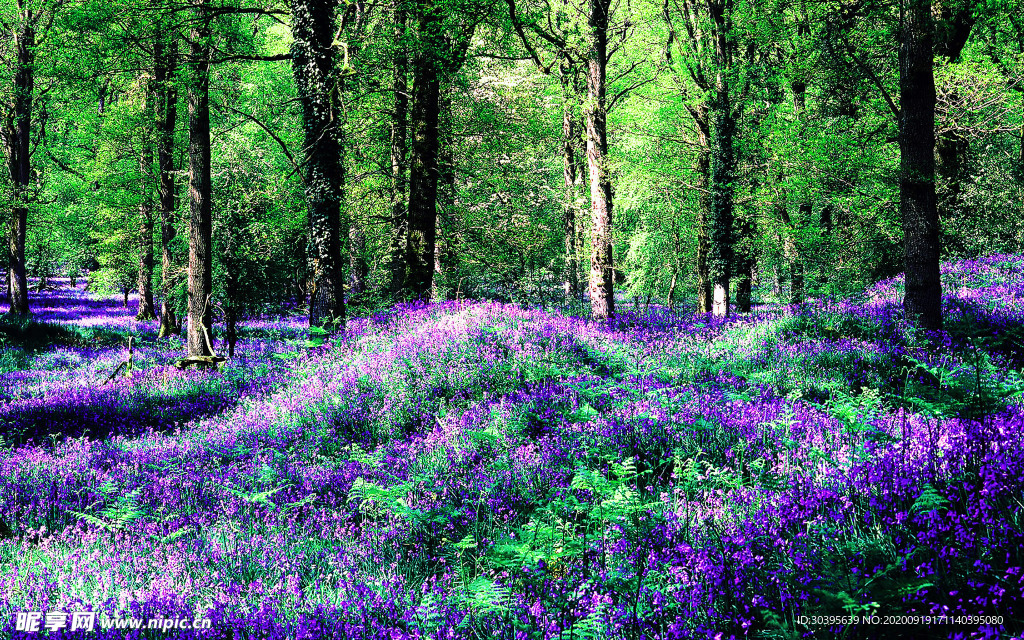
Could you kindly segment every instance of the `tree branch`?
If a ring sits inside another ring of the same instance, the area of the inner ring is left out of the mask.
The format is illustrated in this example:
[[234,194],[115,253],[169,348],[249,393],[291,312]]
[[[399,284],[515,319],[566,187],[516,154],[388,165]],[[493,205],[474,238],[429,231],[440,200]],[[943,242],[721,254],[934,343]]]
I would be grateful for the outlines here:
[[298,173],[303,180],[300,164],[296,162],[286,143],[265,124],[254,116],[225,104],[221,106],[225,109],[242,116],[256,124],[268,134],[281,148],[283,152],[293,167],[293,173],[286,176],[285,180],[289,179],[292,174]]

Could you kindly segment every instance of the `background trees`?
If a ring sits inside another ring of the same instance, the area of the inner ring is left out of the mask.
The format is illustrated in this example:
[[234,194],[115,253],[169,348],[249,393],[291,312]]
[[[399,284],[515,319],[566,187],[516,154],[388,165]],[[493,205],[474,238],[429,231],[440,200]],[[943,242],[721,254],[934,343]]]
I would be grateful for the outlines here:
[[[154,0],[144,7],[52,1],[40,4],[12,2],[3,7],[4,177],[8,246],[7,296],[14,313],[29,309],[28,277],[89,274],[90,284],[139,293],[139,318],[159,314],[162,335],[173,335],[186,314],[191,354],[216,351],[216,323],[286,305],[300,307],[316,327],[341,323],[351,302],[357,313],[398,300],[485,297],[574,308],[604,319],[629,306],[660,304],[725,314],[767,302],[799,303],[809,297],[840,294],[906,269],[908,315],[926,326],[938,327],[937,259],[1021,249],[1022,25],[1010,5],[774,2],[770,10],[741,0],[672,0],[666,3],[413,1],[340,6],[315,0],[263,6]],[[588,302],[580,285],[589,262]]]

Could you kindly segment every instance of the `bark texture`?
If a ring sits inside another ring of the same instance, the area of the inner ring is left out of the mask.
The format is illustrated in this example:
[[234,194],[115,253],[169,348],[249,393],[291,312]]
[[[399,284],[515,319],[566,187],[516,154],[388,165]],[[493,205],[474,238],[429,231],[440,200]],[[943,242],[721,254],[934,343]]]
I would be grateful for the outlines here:
[[432,294],[436,236],[438,183],[439,178],[438,163],[440,100],[440,79],[441,73],[439,57],[442,43],[440,9],[427,0],[420,3],[418,29],[420,36],[420,45],[413,61],[414,86],[410,125],[412,139],[411,146],[409,189],[406,290],[413,300],[428,301]]
[[752,246],[753,239],[757,229],[752,219],[746,218],[738,226],[740,236],[734,256],[735,260],[736,290],[735,303],[737,312],[747,313],[751,311],[753,270],[756,262]]
[[158,202],[161,243],[161,303],[159,337],[180,333],[180,326],[170,297],[174,282],[174,271],[176,262],[172,246],[177,233],[175,216],[176,196],[175,189],[174,138],[177,116],[177,91],[175,82],[178,60],[178,41],[172,37],[158,36],[153,43],[155,117],[157,121],[157,160],[159,173]]
[[392,176],[391,211],[391,241],[389,253],[390,291],[393,296],[398,296],[405,287],[406,261],[408,250],[408,213],[406,200],[407,186],[407,134],[409,101],[408,84],[408,53],[405,41],[409,14],[400,0],[394,11],[394,34],[397,45],[394,62],[393,88],[394,94],[394,110],[391,125],[391,154]]
[[711,110],[712,149],[710,163],[711,208],[708,226],[708,270],[713,291],[712,314],[722,317],[729,315],[731,266],[732,260],[733,182],[735,178],[735,161],[733,145],[734,127],[728,93],[720,92]]
[[589,289],[592,317],[599,320],[608,319],[614,315],[614,269],[612,245],[613,195],[608,164],[606,95],[608,54],[609,0],[588,0],[587,99],[585,113],[587,141],[587,162],[590,187],[592,224],[591,229],[591,251]]
[[29,190],[31,178],[31,124],[33,107],[35,44],[35,28],[30,16],[23,16],[13,35],[13,45],[15,61],[13,95],[10,106],[3,123],[3,135],[12,187],[12,196],[8,229],[8,279],[7,286],[11,313],[21,315],[30,314],[25,257],[25,247],[27,226]]
[[697,129],[699,149],[696,157],[697,205],[697,308],[700,313],[712,312],[713,300],[713,289],[708,264],[709,244],[708,226],[712,215],[712,204],[710,186],[710,172],[711,144],[707,105],[703,105],[699,108],[691,110]]
[[187,339],[187,356],[212,356],[212,226],[209,85],[210,55],[210,21],[207,1],[198,6],[195,26],[191,32],[190,61],[193,68],[188,91],[189,139],[188,153],[190,214],[189,219],[188,314]]
[[153,87],[151,82],[146,82],[146,92],[145,105],[146,123],[142,131],[141,151],[139,159],[140,183],[141,189],[139,207],[140,222],[139,233],[139,257],[138,280],[139,302],[136,316],[137,320],[155,320],[154,297],[153,293],[154,249],[153,234],[154,230],[152,185],[154,104]]
[[563,289],[566,302],[577,301],[580,296],[579,265],[578,252],[576,241],[576,197],[578,180],[576,150],[580,135],[577,111],[580,100],[579,93],[573,83],[575,74],[571,64],[563,53],[560,68],[560,78],[563,96],[562,148],[564,196],[565,200],[563,214],[564,254],[565,252],[563,283]]
[[899,134],[900,156],[900,206],[904,236],[904,259],[906,289],[903,307],[908,320],[928,329],[942,329],[939,223],[935,191],[934,116],[936,98],[933,73],[933,29],[930,0],[903,0],[901,6],[901,21],[899,54],[901,107]]
[[340,141],[340,114],[336,84],[338,77],[336,53],[333,46],[335,23],[335,4],[329,0],[293,0],[291,4],[293,37],[292,56],[293,73],[302,107],[304,134],[304,180],[310,232],[309,252],[312,271],[309,314],[310,326],[327,327],[335,324],[344,327],[345,311],[341,248],[341,205],[344,180]]
[[708,10],[713,28],[712,42],[715,62],[715,71],[709,115],[709,125],[711,141],[710,171],[711,208],[708,223],[709,248],[708,255],[708,269],[713,292],[712,313],[720,318],[730,314],[730,282],[733,246],[732,234],[735,169],[735,153],[734,146],[735,124],[731,91],[731,74],[734,43],[731,33],[732,0],[708,0]]

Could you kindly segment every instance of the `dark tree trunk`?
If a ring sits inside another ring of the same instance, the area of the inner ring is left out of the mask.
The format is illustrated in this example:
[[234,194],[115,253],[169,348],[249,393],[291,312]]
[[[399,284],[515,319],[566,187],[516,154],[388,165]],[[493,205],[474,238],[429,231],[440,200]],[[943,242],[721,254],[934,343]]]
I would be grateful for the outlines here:
[[739,227],[740,237],[735,255],[736,285],[736,311],[746,313],[751,312],[752,296],[752,282],[755,257],[752,248],[752,244],[755,232],[754,220],[748,218],[743,220]]
[[351,296],[360,297],[366,292],[369,269],[365,254],[366,246],[366,239],[365,234],[360,223],[351,220],[349,230],[349,248],[350,276],[349,283]]
[[936,162],[936,172],[940,180],[937,186],[937,208],[940,221],[955,213],[961,205],[962,182],[966,176],[966,167],[968,148],[968,142],[963,136],[954,131],[943,131],[938,137],[935,150]]
[[934,116],[936,98],[933,75],[932,26],[931,3],[927,0],[903,0],[901,4],[901,21],[899,54],[901,111],[899,134],[900,152],[900,205],[904,238],[904,258],[906,289],[903,307],[908,320],[929,329],[942,329],[939,223],[935,193]]
[[712,312],[716,316],[723,317],[729,315],[731,264],[732,260],[733,182],[735,175],[733,141],[734,125],[728,93],[720,90],[710,110],[712,149],[710,160],[711,209],[708,227],[708,269],[713,292]]
[[455,213],[456,191],[455,142],[453,132],[454,125],[451,95],[452,88],[448,87],[442,94],[439,140],[438,168],[439,172],[438,199],[440,219],[437,230],[434,255],[433,300],[449,300],[455,292],[452,287],[455,247]]
[[23,17],[22,27],[14,33],[14,45],[17,66],[14,71],[14,93],[11,110],[6,115],[3,135],[7,150],[8,166],[13,188],[11,212],[9,221],[8,254],[8,287],[10,310],[13,314],[26,315],[30,313],[29,305],[25,253],[29,190],[31,178],[31,119],[33,106],[35,33],[30,17]]
[[407,276],[406,287],[412,300],[428,301],[432,292],[436,235],[438,183],[439,175],[437,163],[439,142],[440,92],[440,63],[438,59],[442,40],[439,9],[431,1],[420,2],[419,30],[421,42],[413,63],[414,82],[412,110],[410,123],[412,138],[409,187]]
[[207,0],[198,7],[197,23],[191,33],[190,55],[193,71],[188,93],[189,131],[189,193],[190,199],[187,352],[189,356],[212,355],[212,234],[211,171],[209,91],[210,49],[210,22]]
[[724,317],[729,315],[730,285],[733,245],[732,231],[735,170],[735,152],[734,147],[735,119],[732,102],[730,74],[735,44],[733,40],[731,21],[732,4],[727,0],[707,0],[708,11],[713,27],[712,43],[714,52],[715,70],[708,113],[711,148],[710,157],[710,180],[711,204],[708,225],[708,270],[713,291],[712,312],[715,316]]
[[153,234],[154,228],[152,204],[152,200],[144,200],[140,205],[140,253],[138,277],[139,303],[136,320],[152,320],[156,318],[152,283],[154,267],[154,249]]
[[343,329],[345,317],[341,248],[341,205],[344,180],[340,143],[340,112],[335,84],[338,77],[336,54],[333,46],[335,23],[335,3],[328,0],[293,0],[291,4],[293,37],[292,56],[293,73],[302,106],[305,158],[305,192],[309,217],[310,237],[309,250],[313,284],[310,296],[309,326],[326,327],[336,323]]
[[589,280],[589,293],[591,305],[591,314],[594,319],[605,320],[614,316],[614,269],[612,245],[613,207],[613,194],[608,165],[606,95],[608,54],[607,50],[610,0],[588,0],[587,103],[585,111],[587,142],[587,161],[590,186],[592,223],[591,234],[591,260]]
[[180,326],[170,299],[174,281],[173,273],[175,263],[172,246],[176,233],[175,209],[176,203],[174,163],[174,138],[177,110],[177,92],[174,81],[177,68],[177,40],[157,36],[154,40],[153,48],[155,105],[157,124],[157,159],[159,170],[158,202],[161,242],[161,303],[159,337],[180,333]]
[[[813,210],[813,204],[804,198],[798,206],[798,218],[795,226],[786,211],[785,219],[789,236],[786,247],[788,254],[791,280],[790,299],[790,304],[802,304],[805,298],[804,277],[805,268],[798,235],[801,227],[809,218]],[[793,95],[794,112],[798,122],[798,136],[802,141],[806,135],[806,84],[801,80],[795,80],[790,84]]]
[[146,115],[146,124],[142,129],[141,151],[139,162],[141,195],[139,207],[140,223],[138,284],[139,302],[136,319],[142,321],[155,319],[155,315],[152,283],[154,264],[152,177],[153,153],[153,127],[155,115],[154,104],[153,85],[147,81],[144,111]]
[[576,219],[577,169],[576,148],[579,137],[577,112],[579,97],[573,82],[574,69],[563,54],[560,70],[563,98],[562,147],[564,196],[563,225],[565,259],[564,266],[563,288],[566,304],[578,300],[580,295],[579,264],[576,243]]
[[742,270],[738,271],[737,275],[736,298],[736,308],[738,312],[747,313],[751,312],[752,294],[752,277],[750,269],[752,262],[748,261],[741,266]]
[[407,184],[407,125],[409,98],[407,77],[408,73],[408,54],[405,42],[408,17],[403,4],[400,0],[396,5],[394,16],[394,29],[397,46],[394,64],[394,111],[391,127],[391,154],[392,176],[391,211],[392,228],[389,255],[390,291],[393,296],[399,295],[405,287],[406,261],[408,250],[408,214],[406,198]]
[[708,265],[709,245],[709,224],[712,214],[711,210],[712,204],[710,189],[710,172],[711,144],[707,105],[702,105],[690,112],[697,127],[698,143],[698,150],[696,158],[697,204],[697,310],[701,313],[711,312],[713,303],[713,289]]
[[[225,337],[228,347],[228,357],[234,357],[235,349],[237,342],[238,300],[239,293],[238,280],[238,266],[233,255],[229,253],[225,273],[225,292],[226,296],[225,317]],[[229,252],[234,251],[229,243]]]

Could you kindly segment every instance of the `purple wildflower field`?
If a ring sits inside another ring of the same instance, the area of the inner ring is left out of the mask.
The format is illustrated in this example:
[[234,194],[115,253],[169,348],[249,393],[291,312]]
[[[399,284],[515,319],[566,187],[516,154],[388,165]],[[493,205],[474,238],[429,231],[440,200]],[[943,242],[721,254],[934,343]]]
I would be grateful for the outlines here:
[[[36,321],[54,329],[50,343],[28,349],[8,326],[0,350],[0,608],[6,636],[39,637],[13,628],[17,611],[97,611],[101,620],[120,616],[210,618],[210,631],[175,632],[174,637],[275,638],[689,638],[1020,637],[1024,626],[1024,362],[1024,256],[1006,255],[943,264],[947,332],[920,334],[902,323],[900,278],[880,283],[860,296],[717,319],[702,315],[622,314],[606,324],[488,301],[409,305],[350,322],[344,337],[307,343],[301,318],[246,323],[234,358],[217,372],[174,369],[182,343],[156,339],[156,323],[137,323],[116,299],[94,298],[64,282],[34,298]],[[169,637],[164,632],[101,629],[48,633],[53,638]],[[132,372],[105,381],[126,356],[128,335],[135,341]],[[879,617],[876,623],[842,623],[843,617]]]

